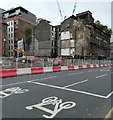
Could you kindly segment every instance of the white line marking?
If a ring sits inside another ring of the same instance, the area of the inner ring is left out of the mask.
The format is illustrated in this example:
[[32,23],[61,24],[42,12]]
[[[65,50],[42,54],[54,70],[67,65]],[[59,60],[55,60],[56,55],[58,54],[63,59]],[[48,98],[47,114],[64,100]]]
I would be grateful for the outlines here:
[[81,82],[76,82],[76,83],[65,86],[64,87],[64,88],[72,86],[83,83],[88,81],[88,78],[87,80],[79,81]]
[[87,72],[96,72],[92,70],[90,71]]
[[51,76],[53,77],[49,77],[40,79],[30,80],[33,81],[45,80],[53,78],[56,78],[58,76]]
[[[71,89],[57,86],[47,84],[43,83],[35,82],[29,82],[35,84],[49,87],[59,89],[68,91],[75,92],[87,95],[96,97],[101,98],[107,99],[106,98],[108,97],[96,94],[83,91]],[[112,95],[108,96],[109,97]]]
[[21,84],[33,81],[46,80],[47,79],[56,78],[58,76],[53,76],[51,77],[44,78],[40,79],[37,79],[29,81],[19,82],[10,84],[2,85],[0,87],[8,87],[9,86]]
[[5,87],[15,85],[26,83],[28,82],[26,81],[24,82],[20,82],[9,84],[5,85],[1,85],[0,87]]
[[109,98],[113,93],[113,91],[107,95],[106,98]]
[[84,72],[80,72],[78,73],[71,73],[67,75],[70,75],[81,74]]
[[96,78],[98,78],[103,77],[107,75],[108,74],[102,74],[104,75],[96,76]]

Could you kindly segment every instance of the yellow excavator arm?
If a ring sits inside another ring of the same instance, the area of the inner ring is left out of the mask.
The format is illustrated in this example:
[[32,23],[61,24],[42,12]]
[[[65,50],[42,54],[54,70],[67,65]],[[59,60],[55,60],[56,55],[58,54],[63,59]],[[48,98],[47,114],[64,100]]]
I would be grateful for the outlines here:
[[20,58],[27,58],[25,55],[25,51],[23,49],[17,48],[13,48],[13,56],[16,57],[17,57],[17,51],[23,52],[22,53],[22,57]]

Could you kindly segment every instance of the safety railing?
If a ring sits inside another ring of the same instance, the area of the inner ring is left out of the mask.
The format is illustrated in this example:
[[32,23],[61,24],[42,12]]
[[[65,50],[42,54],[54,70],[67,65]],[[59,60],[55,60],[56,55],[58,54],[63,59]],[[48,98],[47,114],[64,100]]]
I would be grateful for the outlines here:
[[36,57],[33,59],[21,59],[15,58],[17,59],[13,58],[3,57],[1,58],[0,59],[0,69],[11,69],[26,68],[33,68],[46,67],[61,66],[69,66],[80,65],[84,65],[99,64],[111,64],[111,60],[92,60],[76,59],[68,59],[64,58],[66,59],[58,58],[45,58],[47,59],[37,58]]

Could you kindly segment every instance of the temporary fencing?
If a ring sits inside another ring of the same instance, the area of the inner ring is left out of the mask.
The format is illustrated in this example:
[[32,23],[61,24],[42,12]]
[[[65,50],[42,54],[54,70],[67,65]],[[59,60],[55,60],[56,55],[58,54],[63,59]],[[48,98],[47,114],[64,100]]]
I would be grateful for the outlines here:
[[5,70],[0,70],[0,78],[3,78],[6,77],[4,78],[9,77],[15,77],[19,75],[32,74],[39,74],[51,72],[59,72],[67,70],[71,70],[84,69],[94,68],[105,67],[113,66],[113,64],[97,64],[93,65],[83,65],[69,66],[62,66],[48,67],[34,68],[20,68],[22,69],[18,68],[20,69]]

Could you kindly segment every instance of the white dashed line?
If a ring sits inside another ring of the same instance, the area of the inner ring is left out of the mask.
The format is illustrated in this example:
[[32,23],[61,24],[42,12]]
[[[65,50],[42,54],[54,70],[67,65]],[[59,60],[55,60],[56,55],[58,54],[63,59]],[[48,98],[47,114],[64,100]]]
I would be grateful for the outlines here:
[[45,80],[55,78],[58,76],[51,76],[53,77],[49,77],[40,79],[30,80],[33,81]]
[[65,86],[64,87],[64,88],[73,86],[79,84],[89,81],[87,80],[89,79],[85,80],[72,84]]
[[83,74],[83,72],[78,72],[80,73],[71,73],[67,75],[70,75],[81,74]]
[[103,77],[107,75],[108,74],[102,74],[104,75],[96,76],[96,78],[98,78]]
[[87,71],[90,72],[94,72],[92,69],[91,71]]
[[50,77],[43,78],[41,79],[37,79],[29,81],[19,82],[10,84],[2,85],[0,87],[8,87],[9,86],[21,84],[33,81],[45,80],[48,79],[56,78],[58,76],[52,76]]

